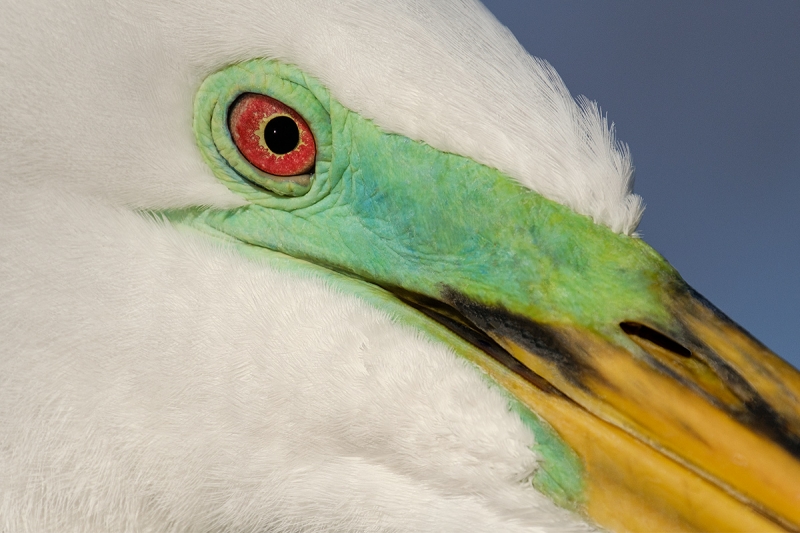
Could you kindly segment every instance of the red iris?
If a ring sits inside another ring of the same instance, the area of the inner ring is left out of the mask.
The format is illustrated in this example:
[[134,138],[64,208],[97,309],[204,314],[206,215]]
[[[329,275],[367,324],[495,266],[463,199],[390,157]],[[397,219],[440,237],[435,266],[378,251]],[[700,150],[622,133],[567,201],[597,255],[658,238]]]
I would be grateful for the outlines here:
[[234,143],[245,158],[255,167],[269,174],[280,176],[293,176],[310,172],[314,166],[316,151],[314,138],[306,122],[296,111],[277,100],[261,94],[247,93],[239,97],[231,106],[229,116],[229,127]]

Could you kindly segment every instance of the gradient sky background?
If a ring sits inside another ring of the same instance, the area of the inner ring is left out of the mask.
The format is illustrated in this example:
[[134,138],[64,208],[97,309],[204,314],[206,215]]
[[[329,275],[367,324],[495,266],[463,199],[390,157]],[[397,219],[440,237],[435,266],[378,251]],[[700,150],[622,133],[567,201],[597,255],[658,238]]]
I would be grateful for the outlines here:
[[574,96],[581,93],[596,101],[616,126],[618,138],[630,146],[636,171],[635,189],[648,205],[639,231],[647,242],[664,255],[693,287],[778,354],[800,369],[800,122],[800,0],[748,1],[672,1],[485,0],[485,4],[531,53],[553,64]]

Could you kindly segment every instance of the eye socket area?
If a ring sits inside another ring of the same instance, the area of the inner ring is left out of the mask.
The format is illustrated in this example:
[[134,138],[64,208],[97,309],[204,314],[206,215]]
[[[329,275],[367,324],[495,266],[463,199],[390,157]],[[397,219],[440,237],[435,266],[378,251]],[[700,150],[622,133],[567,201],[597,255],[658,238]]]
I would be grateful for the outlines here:
[[254,93],[243,93],[230,105],[228,116],[228,125],[234,144],[245,159],[255,167],[264,172],[276,176],[287,177],[310,173],[313,169],[316,157],[316,147],[314,137],[307,123],[295,110],[279,101],[266,95]]

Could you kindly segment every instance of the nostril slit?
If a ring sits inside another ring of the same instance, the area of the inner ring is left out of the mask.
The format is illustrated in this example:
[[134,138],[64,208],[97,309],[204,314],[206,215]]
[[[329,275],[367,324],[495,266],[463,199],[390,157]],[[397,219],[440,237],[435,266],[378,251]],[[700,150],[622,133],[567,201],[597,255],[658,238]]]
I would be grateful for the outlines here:
[[692,355],[689,350],[677,342],[657,331],[645,325],[634,322],[621,322],[620,327],[627,335],[645,340],[679,356],[688,358]]

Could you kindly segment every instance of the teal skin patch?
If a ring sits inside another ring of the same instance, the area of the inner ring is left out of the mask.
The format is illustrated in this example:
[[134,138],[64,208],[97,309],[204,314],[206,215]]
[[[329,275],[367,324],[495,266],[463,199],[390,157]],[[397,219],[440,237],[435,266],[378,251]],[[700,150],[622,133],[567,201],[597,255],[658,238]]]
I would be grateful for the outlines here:
[[[397,286],[436,298],[441,295],[443,286],[452,287],[483,305],[503,308],[539,322],[576,325],[611,335],[607,325],[646,317],[648,322],[665,322],[663,330],[672,330],[666,308],[652,288],[666,286],[679,279],[673,269],[642,240],[621,235],[527,189],[500,172],[465,157],[439,151],[406,137],[384,132],[372,122],[341,106],[325,89],[293,67],[273,61],[255,60],[230,67],[208,78],[197,94],[195,125],[200,150],[213,171],[229,187],[252,203],[239,209],[193,211],[182,217],[217,229],[237,239],[346,272],[384,286]],[[242,93],[258,90],[293,107],[306,119],[318,142],[318,158],[310,189],[304,194],[276,186],[277,192],[257,186],[247,175],[252,168],[231,144],[229,133],[213,131],[224,126],[224,105]]]
[[[207,78],[196,96],[194,126],[201,154],[219,179],[248,201],[250,205],[228,210],[196,208],[163,212],[173,223],[234,240],[249,255],[286,269],[311,268],[301,259],[314,264],[314,272],[325,272],[336,286],[343,287],[465,355],[477,349],[376,286],[400,288],[439,300],[453,290],[479,305],[503,310],[542,324],[572,326],[593,331],[618,344],[636,351],[634,343],[618,328],[621,321],[644,321],[668,334],[677,328],[660,297],[680,279],[666,261],[639,239],[620,235],[524,187],[505,174],[462,156],[441,152],[421,142],[381,130],[376,124],[339,104],[323,86],[294,67],[270,60],[253,60],[230,67]],[[317,143],[317,162],[309,185],[305,187],[261,173],[240,156],[227,130],[227,108],[244,92],[264,93],[294,108],[308,122]],[[574,453],[537,417],[510,397],[509,403],[537,437],[537,449],[544,460],[532,483],[560,504],[577,510],[583,501],[583,469]]]

